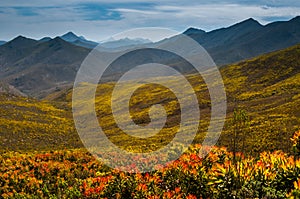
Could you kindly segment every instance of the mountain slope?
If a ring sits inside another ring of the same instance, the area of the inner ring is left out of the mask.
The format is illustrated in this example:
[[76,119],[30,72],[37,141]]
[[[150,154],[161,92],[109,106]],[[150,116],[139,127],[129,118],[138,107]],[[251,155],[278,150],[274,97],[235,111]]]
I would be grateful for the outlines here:
[[[237,108],[245,110],[249,116],[250,120],[249,128],[243,129],[244,135],[240,135],[237,139],[237,150],[251,153],[257,153],[266,150],[280,149],[288,152],[291,148],[290,138],[296,130],[300,128],[300,45],[298,45],[287,49],[257,57],[253,59],[221,68],[221,72],[224,82],[226,90],[228,111],[227,112],[227,120],[220,138],[218,144],[233,150],[233,131],[234,127],[231,121],[233,110]],[[170,142],[177,131],[180,118],[180,110],[174,96],[168,90],[151,84],[142,87],[131,98],[130,107],[132,119],[138,124],[143,126],[150,122],[148,113],[150,105],[158,103],[163,105],[168,115],[167,121],[164,129],[158,134],[146,140],[139,139],[135,139],[122,133],[110,113],[109,96],[113,88],[114,84],[105,84],[100,86],[96,97],[96,112],[99,117],[99,121],[100,125],[112,142],[121,144],[125,147],[131,146],[133,147],[143,145],[147,147],[154,143],[159,147]],[[202,142],[210,122],[210,103],[209,94],[205,84],[199,75],[188,75],[187,77],[197,94],[201,111],[200,120],[200,127],[197,135],[195,139],[196,144]],[[176,77],[169,79],[168,85],[176,87],[182,87]],[[124,103],[123,99],[126,91],[119,93],[117,97],[117,104]],[[121,114],[120,118],[125,117],[127,110],[119,109],[115,111]],[[188,134],[192,129],[185,125],[184,132]],[[186,92],[183,88],[181,92]],[[108,100],[103,102],[104,98]]]
[[47,150],[51,149],[79,147],[82,145],[74,129],[73,122],[71,118],[71,111],[64,108],[60,104],[56,103],[55,104],[46,102],[38,101],[30,98],[20,97],[13,95],[0,93],[0,152],[7,150],[12,150],[16,151],[23,150],[30,150],[34,151],[39,150]]
[[43,96],[42,92],[54,88],[73,82],[77,71],[81,63],[89,52],[88,49],[73,45],[63,40],[58,37],[42,43],[34,40],[27,39],[22,37],[18,37],[12,41],[0,47],[0,70],[1,72],[0,77],[3,81],[7,82],[28,95],[39,97]]
[[9,94],[17,96],[21,96],[25,97],[26,96],[25,94],[21,92],[17,89],[11,85],[8,84],[3,82],[0,82],[0,94]]
[[[246,110],[249,114],[251,120],[250,127],[246,132],[246,136],[245,140],[246,150],[256,152],[264,150],[268,150],[279,149],[289,151],[291,147],[289,139],[296,130],[300,128],[300,94],[300,44],[292,47],[279,51],[264,55],[236,64],[221,68],[221,72],[226,86],[226,92],[228,97],[229,107],[229,117],[234,107],[239,107]],[[220,140],[220,144],[228,146],[232,137],[232,133],[230,133],[230,124],[224,131]]]
[[[233,144],[233,125],[231,121],[234,108],[239,108],[246,111],[250,119],[249,128],[243,129],[244,134],[244,148],[243,145],[243,135],[239,135],[237,139],[237,147],[239,151],[244,151],[248,153],[257,153],[261,151],[279,149],[289,152],[291,147],[290,137],[300,126],[300,44],[290,48],[260,56],[249,60],[223,67],[220,69],[226,89],[228,110],[227,113],[227,120],[217,145],[226,146],[232,150]],[[110,95],[115,83],[105,83],[99,85],[95,103],[97,116],[99,117],[99,123],[111,141],[124,147],[129,146],[138,146],[143,145],[147,148],[152,143],[156,143],[157,148],[170,142],[176,132],[178,122],[180,121],[180,111],[174,96],[167,90],[162,87],[158,87],[154,85],[147,85],[140,88],[132,97],[130,112],[133,120],[140,125],[145,125],[150,122],[148,114],[150,104],[161,103],[166,109],[166,111],[169,115],[166,128],[155,137],[146,140],[136,140],[121,133],[113,118],[110,114]],[[200,119],[201,121],[199,131],[195,139],[195,143],[201,143],[210,121],[210,103],[209,94],[204,82],[198,74],[187,75],[187,78],[192,85],[197,94],[201,111]],[[72,90],[66,92],[58,92],[54,95],[49,96],[49,99],[56,100],[62,102],[71,102]],[[168,85],[181,88],[181,86],[175,76],[169,79]],[[125,89],[123,93],[119,93],[117,97],[119,104],[123,99],[123,95],[127,93]],[[189,133],[191,129],[185,126],[185,133]],[[128,110],[118,110],[121,115]],[[84,96],[84,86],[82,90]]]
[[296,17],[286,22],[276,22],[263,26],[253,19],[249,19],[229,27],[216,30],[206,33],[201,32],[197,33],[196,31],[191,32],[187,30],[184,34],[186,34],[190,36],[202,45],[207,50],[218,65],[222,65],[240,61],[246,59],[257,56],[263,53],[267,53],[289,47],[300,43],[300,17]]
[[2,71],[7,69],[6,68],[9,66],[13,64],[17,61],[31,54],[32,51],[34,46],[38,44],[39,43],[35,40],[31,39],[20,36],[19,36],[12,40],[13,41],[8,42],[0,47],[0,71],[1,71],[0,75],[1,77],[3,75]]

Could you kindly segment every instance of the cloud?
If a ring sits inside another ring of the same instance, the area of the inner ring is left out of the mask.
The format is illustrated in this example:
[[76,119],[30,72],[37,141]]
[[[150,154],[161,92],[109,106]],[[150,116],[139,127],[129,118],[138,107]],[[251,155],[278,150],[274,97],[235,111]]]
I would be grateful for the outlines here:
[[120,12],[124,19],[124,21],[135,26],[159,26],[171,28],[182,31],[190,26],[194,26],[202,29],[209,30],[221,27],[232,25],[232,24],[251,17],[256,19],[265,24],[273,21],[273,19],[279,20],[292,18],[297,15],[300,15],[300,9],[297,7],[275,7],[256,5],[225,4],[204,4],[206,5],[182,6],[158,5],[147,11],[134,9],[116,9],[116,11]]
[[169,5],[195,5],[218,4],[229,4],[252,5],[261,5],[276,6],[280,6],[287,7],[285,6],[296,7],[300,7],[300,0],[284,0],[286,1],[278,0],[251,0],[253,1],[245,0],[209,0],[211,1],[203,0],[192,1],[188,0],[162,0],[164,1],[158,0],[113,0],[115,1],[107,0],[90,0],[86,1],[82,0],[69,0],[65,1],[57,0],[46,1],[36,0],[26,0],[28,1],[20,0],[0,0],[0,6],[27,6],[31,7],[48,6],[61,6],[81,4],[87,3],[104,4],[129,4],[133,3],[138,4],[145,4],[149,3]]
[[94,40],[102,40],[112,35],[131,28],[148,27],[159,27],[170,28],[178,31],[182,31],[192,26],[206,30],[210,30],[231,25],[245,19],[252,17],[264,24],[277,20],[286,20],[300,14],[300,0],[294,0],[283,1],[275,0],[226,0],[220,1],[214,0],[210,1],[198,0],[200,1],[176,0],[150,0],[146,1],[136,0],[116,0],[112,2],[107,0],[91,0],[87,1],[79,0],[70,0],[66,1],[56,0],[48,1],[32,0],[22,1],[24,0],[6,1],[0,1],[0,24],[1,26],[0,39],[8,40],[20,34],[30,37],[37,38],[45,36],[56,36],[64,33],[68,31],[73,31]]
[[114,11],[117,11],[124,14],[125,13],[132,13],[140,15],[154,15],[161,14],[160,12],[147,10],[139,10],[135,9],[121,8],[117,8],[119,9],[114,9]]
[[92,20],[90,21],[96,20],[94,21],[101,20],[118,20],[122,19],[122,18],[119,12],[112,10],[109,6],[101,4],[81,4],[74,7],[74,12],[81,13],[82,16],[84,20]]
[[190,18],[193,17],[199,18],[206,17],[204,18],[212,17],[223,18],[221,17],[228,18],[244,18],[256,16],[256,17],[273,15],[271,16],[281,15],[279,16],[286,15],[292,15],[296,13],[300,13],[298,9],[299,8],[285,7],[276,8],[278,7],[255,6],[250,5],[228,4],[209,4],[211,5],[188,6],[182,7],[184,6],[159,6],[155,8],[162,13],[167,13],[169,12],[176,13],[175,16],[180,17],[186,16]]
[[11,8],[15,9],[16,13],[21,16],[36,16],[39,14],[34,10],[36,10],[35,8],[25,7],[13,7]]

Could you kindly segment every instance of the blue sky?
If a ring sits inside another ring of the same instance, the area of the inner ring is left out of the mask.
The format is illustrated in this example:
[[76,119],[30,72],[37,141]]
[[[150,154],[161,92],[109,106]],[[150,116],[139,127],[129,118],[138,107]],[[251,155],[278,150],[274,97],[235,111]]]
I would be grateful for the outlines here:
[[208,31],[218,28],[225,27],[246,19],[251,17],[256,19],[263,24],[278,20],[288,20],[300,14],[300,0],[255,0],[251,1],[247,0],[235,0],[207,1],[199,0],[195,1],[189,0],[149,0],[145,1],[129,0],[67,0],[63,1],[59,0],[46,1],[34,0],[1,0],[0,5],[0,40],[9,40],[19,35],[23,35],[29,37],[38,39],[48,35],[52,37],[72,31],[89,39],[97,41],[103,40],[115,34],[132,28],[151,27],[158,27],[169,28],[180,32],[190,27],[196,27]]

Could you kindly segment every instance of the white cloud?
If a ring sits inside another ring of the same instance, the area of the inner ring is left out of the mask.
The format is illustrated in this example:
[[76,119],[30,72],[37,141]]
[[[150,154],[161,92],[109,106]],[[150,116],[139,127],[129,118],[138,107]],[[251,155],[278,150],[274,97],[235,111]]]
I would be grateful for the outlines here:
[[[157,24],[161,26],[178,29],[186,28],[189,26],[195,26],[204,29],[209,30],[221,27],[228,26],[232,24],[251,17],[257,19],[263,24],[271,22],[265,19],[268,18],[277,17],[290,18],[300,15],[300,11],[299,7],[274,7],[251,5],[227,4],[206,4],[208,5],[188,6],[155,6],[151,12],[131,9],[130,10],[122,9],[118,9],[129,23],[132,22],[137,25],[149,24],[153,25]],[[157,13],[154,16],[153,13]]]
[[[59,1],[58,0],[48,1],[30,0],[32,1],[15,0],[17,1],[1,1],[0,6],[28,6],[33,8],[47,6],[53,6],[48,8],[38,8],[34,10],[39,16],[19,16],[13,8],[5,8],[4,14],[0,12],[0,26],[1,24],[0,40],[4,39],[8,40],[20,34],[30,37],[37,38],[45,36],[55,36],[69,31],[73,31],[78,34],[83,35],[90,39],[100,41],[112,35],[132,28],[149,27],[161,27],[173,29],[179,31],[183,31],[191,26],[200,28],[206,30],[210,30],[231,25],[245,19],[252,17],[259,20],[263,24],[270,22],[272,18],[279,18],[285,19],[300,15],[300,7],[294,6],[290,6],[287,2],[292,2],[296,5],[295,1],[287,1],[286,6],[268,6],[258,3],[264,1],[254,1],[257,5],[242,4],[234,3],[209,3],[202,4],[194,1],[191,6],[190,1],[184,0],[178,1],[181,5],[176,5],[174,0],[167,0],[162,2],[157,0],[144,1],[132,0],[128,1],[118,0],[114,1],[114,7],[109,9],[113,12],[118,12],[121,16],[121,20],[99,20],[89,21],[84,19],[85,12],[76,9],[76,4],[81,3],[86,3],[86,1],[79,0]],[[142,2],[155,4],[148,7],[139,8],[139,7],[123,5],[129,2],[136,2],[137,4]],[[107,3],[112,2],[107,0],[93,1],[88,2],[98,2]],[[243,2],[239,1],[229,0],[228,2]],[[279,3],[274,0],[274,4]],[[119,5],[117,2],[124,3]]]
[[123,13],[131,13],[143,15],[156,15],[161,13],[156,11],[141,10],[133,9],[121,8],[117,8],[119,9],[114,9],[112,10],[117,11]]

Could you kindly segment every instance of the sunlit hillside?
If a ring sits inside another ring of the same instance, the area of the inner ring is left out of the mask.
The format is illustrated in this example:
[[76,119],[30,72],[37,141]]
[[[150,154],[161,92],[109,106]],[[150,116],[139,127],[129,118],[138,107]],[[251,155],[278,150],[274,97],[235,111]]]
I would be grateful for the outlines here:
[[[227,122],[217,145],[228,147],[229,150],[233,150],[234,132],[234,123],[232,122],[233,110],[239,109],[244,111],[248,117],[247,125],[242,126],[241,134],[236,137],[236,150],[241,151],[255,153],[265,150],[281,149],[287,152],[291,150],[290,138],[300,125],[299,105],[300,101],[300,45],[269,54],[221,68],[221,73],[223,77],[227,95],[228,106]],[[47,101],[39,101],[28,98],[5,95],[1,95],[0,107],[1,115],[1,150],[19,150],[24,149],[29,150],[48,149],[68,147],[78,147],[82,146],[78,136],[74,129],[74,125],[72,121],[71,102],[71,90],[67,91],[59,91],[48,96]],[[115,83],[99,84],[95,104],[99,122],[112,142],[124,147],[135,146],[137,151],[141,145],[145,151],[156,149],[171,141],[178,129],[180,114],[179,104],[171,91],[164,87],[151,84],[146,85],[138,89],[131,99],[131,116],[136,124],[144,126],[150,122],[148,112],[151,105],[161,103],[165,108],[168,115],[167,122],[164,129],[158,134],[148,140],[142,139],[133,139],[120,131],[110,113],[110,95]],[[210,101],[206,86],[199,75],[187,75],[187,78],[193,87],[198,97],[201,113],[199,130],[194,142],[199,143],[203,140],[209,124],[210,114]],[[169,84],[180,87],[175,77],[170,77]],[[124,93],[119,93],[120,103]],[[184,128],[188,132],[193,130],[188,127]],[[126,110],[118,110],[122,113]]]
[[23,150],[41,150],[57,148],[66,148],[79,147],[81,143],[76,135],[70,109],[59,103],[43,102],[24,97],[20,97],[8,94],[0,94],[0,129],[1,151],[8,150],[14,150],[18,151]]

